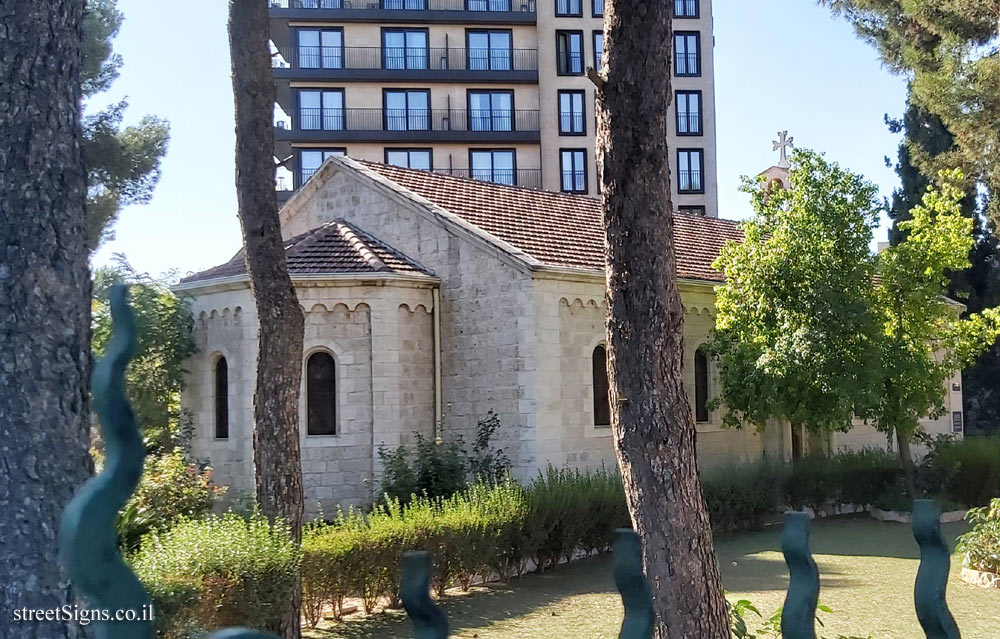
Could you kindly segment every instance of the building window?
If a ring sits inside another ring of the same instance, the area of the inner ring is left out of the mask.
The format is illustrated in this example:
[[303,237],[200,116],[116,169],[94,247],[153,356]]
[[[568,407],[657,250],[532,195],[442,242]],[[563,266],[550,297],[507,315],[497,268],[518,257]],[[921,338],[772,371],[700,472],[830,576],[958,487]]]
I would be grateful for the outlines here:
[[680,214],[696,216],[702,217],[706,216],[706,207],[703,205],[682,205],[678,207],[678,211]]
[[503,12],[508,12],[512,11],[512,0],[467,0],[466,7],[468,11],[480,11]]
[[516,184],[516,175],[515,154],[514,150],[507,149],[499,150],[470,150],[471,175],[475,179],[502,184],[512,185]]
[[961,411],[954,411],[952,414],[952,433],[959,434],[963,433],[964,428],[963,425],[963,415]]
[[304,184],[320,167],[327,158],[334,156],[342,156],[346,155],[346,149],[342,148],[334,148],[330,149],[303,149],[298,152],[298,161],[299,169],[298,173],[299,183],[297,186]]
[[382,4],[381,5],[382,9],[389,10],[427,10],[427,0],[381,0]]
[[592,0],[592,16],[596,18],[603,17],[604,5],[604,0]]
[[679,18],[699,18],[699,0],[674,0],[674,17]]
[[695,382],[695,416],[696,422],[702,423],[710,421],[708,406],[709,398],[709,359],[703,348],[698,348],[695,353],[694,360]]
[[594,31],[593,36],[594,62],[594,68],[600,70],[603,63],[603,31]]
[[583,75],[583,31],[556,31],[557,53],[557,75]]
[[674,37],[675,61],[675,75],[680,77],[689,76],[701,76],[700,65],[699,32],[675,32]]
[[510,71],[513,65],[512,32],[507,30],[474,31],[470,30],[466,32],[468,65],[468,70]]
[[606,347],[599,345],[594,350],[592,354],[593,405],[594,409],[594,426],[609,426],[611,422],[610,405],[610,389],[608,377]]
[[559,134],[564,135],[585,135],[585,117],[584,112],[585,92],[581,90],[559,90],[558,94],[559,112]]
[[703,135],[702,120],[702,95],[700,91],[677,91],[676,96],[676,120],[677,134],[682,136],[689,135]]
[[383,69],[427,69],[429,65],[428,38],[428,31],[424,29],[382,29],[383,57]]
[[307,435],[336,435],[336,365],[332,356],[325,352],[316,352],[308,357],[306,369],[307,419]]
[[513,120],[514,111],[513,107],[514,91],[506,90],[469,90],[468,95],[468,105],[469,131],[512,131],[514,127]]
[[341,88],[336,90],[302,90],[298,91],[299,103],[299,130],[344,130],[344,92]]
[[556,16],[582,17],[583,13],[582,8],[582,0],[556,0]]
[[678,149],[678,193],[704,193],[703,177],[704,169],[704,157],[702,149]]
[[561,149],[560,154],[561,182],[561,191],[571,193],[587,193],[587,183],[586,158],[587,151],[583,149]]
[[431,149],[391,149],[387,148],[385,151],[385,163],[399,167],[406,168],[430,171],[432,168],[432,156]]
[[383,125],[385,130],[392,131],[405,131],[410,130],[425,131],[430,129],[430,113],[429,109],[430,91],[426,89],[416,89],[412,90],[383,90],[383,101],[385,112]]
[[344,68],[344,46],[342,29],[299,29],[298,34],[298,62],[299,68],[309,68],[340,69]]
[[229,439],[229,400],[228,365],[225,356],[219,356],[215,364],[214,377],[215,375],[214,412],[215,416],[214,423],[214,434],[216,439]]

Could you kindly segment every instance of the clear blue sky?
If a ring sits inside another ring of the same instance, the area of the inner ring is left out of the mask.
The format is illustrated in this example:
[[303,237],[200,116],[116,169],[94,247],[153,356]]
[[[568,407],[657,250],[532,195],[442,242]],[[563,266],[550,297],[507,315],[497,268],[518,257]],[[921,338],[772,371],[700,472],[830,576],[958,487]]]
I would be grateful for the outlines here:
[[[895,157],[899,137],[889,134],[883,122],[884,114],[901,115],[905,98],[905,81],[884,71],[874,51],[856,39],[851,27],[808,0],[715,0],[716,71],[720,208],[722,217],[738,219],[749,215],[747,199],[738,190],[740,175],[757,173],[776,162],[770,143],[778,130],[788,129],[798,146],[816,149],[876,182],[887,196],[896,185],[896,175],[884,165],[884,156]],[[241,246],[234,185],[234,127],[226,22],[227,3],[219,0],[176,0],[169,2],[118,0],[126,20],[115,46],[126,62],[121,76],[109,94],[94,99],[101,105],[128,95],[132,122],[149,112],[166,118],[171,122],[171,141],[160,184],[150,205],[126,208],[115,227],[116,238],[105,245],[94,258],[96,264],[108,263],[113,253],[124,253],[138,270],[158,274],[176,268],[183,273],[213,266],[230,258]]]

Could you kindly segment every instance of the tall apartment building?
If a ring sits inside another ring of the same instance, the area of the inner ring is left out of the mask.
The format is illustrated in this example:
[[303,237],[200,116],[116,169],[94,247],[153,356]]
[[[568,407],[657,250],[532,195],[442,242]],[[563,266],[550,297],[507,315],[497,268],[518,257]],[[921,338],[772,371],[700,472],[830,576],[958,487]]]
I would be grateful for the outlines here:
[[[273,0],[270,12],[278,106],[276,110],[276,155],[286,169],[279,172],[279,197],[285,199],[306,180],[330,154],[346,154],[356,158],[517,185],[596,196],[594,86],[585,74],[587,67],[600,65],[604,0],[404,0]],[[711,0],[668,0],[674,3],[674,92],[669,139],[675,205],[682,211],[717,216],[716,157]]]

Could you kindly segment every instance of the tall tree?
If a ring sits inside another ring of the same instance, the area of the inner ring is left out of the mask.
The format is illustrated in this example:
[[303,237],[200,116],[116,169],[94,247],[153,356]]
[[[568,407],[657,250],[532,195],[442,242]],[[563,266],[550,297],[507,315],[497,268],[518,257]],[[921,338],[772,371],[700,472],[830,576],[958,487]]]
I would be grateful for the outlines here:
[[5,637],[30,639],[84,637],[83,629],[74,621],[16,622],[21,609],[55,609],[74,603],[67,579],[57,560],[56,532],[61,509],[93,469],[88,452],[89,413],[90,279],[85,241],[86,176],[81,155],[80,83],[83,0],[55,0],[41,3],[0,0],[0,143],[0,540],[0,617]]
[[[269,38],[268,0],[229,0],[229,32],[236,114],[236,186],[246,261],[258,317],[258,351],[254,400],[254,457],[257,501],[262,512],[270,518],[282,518],[288,522],[296,539],[302,539],[303,497],[299,436],[299,392],[302,366],[304,319],[287,267],[281,233],[275,187],[273,116],[276,93],[272,77]],[[283,639],[300,637],[299,610],[301,591],[298,587],[280,629]]]
[[[123,206],[148,203],[160,176],[160,163],[167,150],[169,126],[165,120],[147,115],[136,125],[122,128],[127,101],[123,100],[84,117],[83,158],[88,171],[88,196],[86,225],[88,246],[92,250],[111,234],[110,229]],[[109,89],[119,75],[123,59],[113,51],[113,42],[124,20],[117,8],[117,0],[87,0],[83,26],[83,65],[81,71],[83,99],[88,100]]]
[[615,444],[632,521],[644,544],[644,569],[653,587],[657,637],[661,639],[718,639],[729,636],[727,613],[711,531],[697,471],[693,416],[682,382],[683,338],[683,310],[677,285],[667,141],[672,46],[671,3],[636,0],[609,0],[605,6],[605,45],[602,69],[587,71],[597,87],[597,155],[602,190],[607,280],[607,331],[612,420]]
[[[917,102],[941,118],[958,144],[953,150],[935,157],[913,157],[926,175],[935,175],[940,169],[961,166],[970,182],[982,182],[994,195],[1000,191],[1000,157],[995,150],[1000,147],[1000,0],[818,0],[853,24],[859,36],[876,47],[889,70],[906,75],[911,79],[912,95]],[[992,197],[990,212],[995,223],[1000,219],[1000,199]]]

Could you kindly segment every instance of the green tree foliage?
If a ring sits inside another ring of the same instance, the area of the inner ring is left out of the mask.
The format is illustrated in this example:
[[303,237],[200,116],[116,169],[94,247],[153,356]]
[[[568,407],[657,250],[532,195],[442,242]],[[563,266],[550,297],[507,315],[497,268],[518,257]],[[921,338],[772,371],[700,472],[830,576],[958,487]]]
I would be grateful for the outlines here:
[[[83,154],[88,173],[87,236],[88,247],[93,250],[108,236],[111,226],[124,206],[147,203],[160,177],[160,163],[167,150],[169,127],[165,120],[152,116],[144,116],[137,125],[122,127],[128,101],[122,100],[84,118]],[[117,0],[88,0],[83,26],[83,65],[81,71],[83,98],[87,100],[109,89],[119,74],[122,63],[121,56],[114,53],[112,43],[124,19],[117,7]]]
[[[893,71],[911,77],[912,98],[942,119],[959,144],[945,154],[923,155],[915,147],[913,159],[926,176],[948,167],[961,166],[971,182],[982,182],[994,195],[1000,191],[1000,127],[1000,1],[996,0],[818,0],[853,24],[859,36],[877,49],[887,67]],[[994,222],[1000,217],[1000,205],[994,196],[991,209]]]
[[191,335],[192,319],[187,303],[172,294],[166,282],[137,272],[121,257],[116,265],[97,269],[95,273],[92,316],[93,340],[92,346],[95,357],[102,356],[111,334],[111,321],[108,295],[112,284],[123,283],[130,286],[130,302],[134,310],[138,326],[138,350],[127,371],[127,390],[140,426],[152,452],[167,451],[184,444],[187,421],[181,413],[179,397],[184,381],[183,362],[197,351]]
[[744,180],[743,191],[750,195],[757,216],[743,224],[745,242],[726,245],[715,265],[725,274],[726,284],[717,289],[717,325],[709,348],[718,360],[721,383],[720,404],[725,407],[724,422],[730,426],[755,425],[761,427],[772,417],[817,430],[849,430],[853,414],[865,416],[875,401],[877,385],[879,325],[868,301],[877,263],[869,248],[880,208],[873,185],[813,152],[795,151],[790,177],[792,190],[775,190],[762,183]]
[[963,215],[960,203],[964,196],[960,171],[942,174],[940,188],[931,187],[900,227],[904,240],[875,256],[868,249],[878,217],[874,185],[809,151],[798,151],[793,157],[789,190],[774,190],[762,182],[745,182],[757,215],[745,224],[745,242],[726,246],[715,265],[726,275],[726,284],[718,288],[716,332],[711,346],[719,365],[726,424],[739,426],[748,423],[761,427],[772,417],[820,430],[847,430],[855,416],[896,437],[912,488],[913,471],[907,445],[919,431],[919,418],[942,415],[946,380],[971,362],[1000,336],[1000,314],[994,308],[960,317],[962,307],[946,297],[949,273],[966,269],[973,244],[972,221]]

